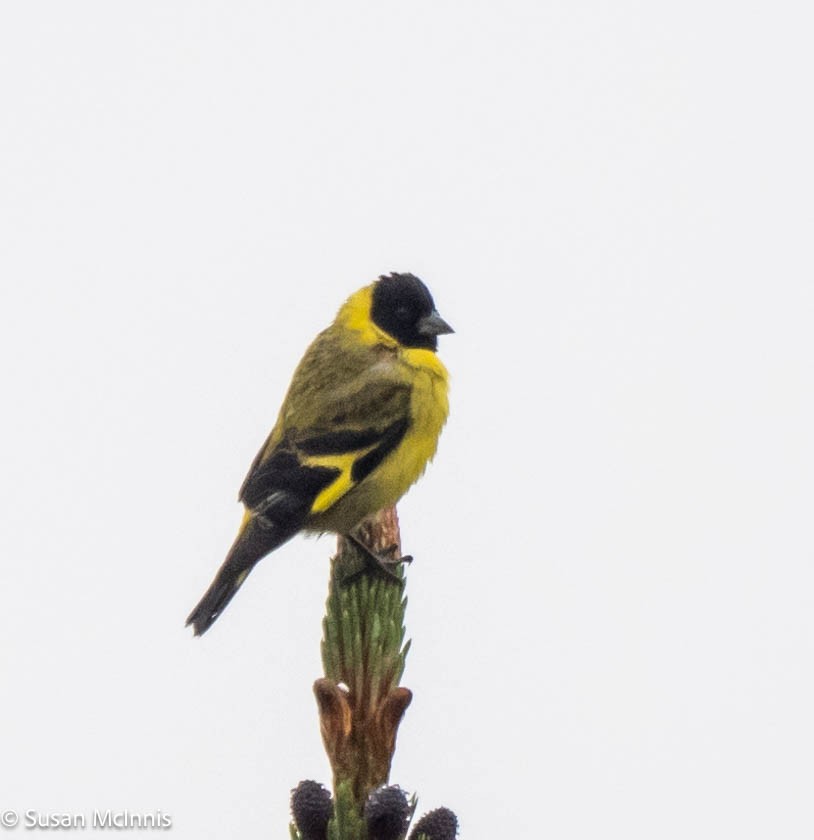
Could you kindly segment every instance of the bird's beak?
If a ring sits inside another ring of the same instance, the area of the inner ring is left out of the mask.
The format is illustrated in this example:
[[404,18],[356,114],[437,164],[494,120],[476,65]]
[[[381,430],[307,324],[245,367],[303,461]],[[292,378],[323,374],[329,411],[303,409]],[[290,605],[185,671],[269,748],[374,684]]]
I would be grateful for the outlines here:
[[430,314],[423,317],[418,321],[417,330],[419,334],[432,337],[444,334],[449,334],[454,333],[453,329],[439,314],[437,310],[433,310]]

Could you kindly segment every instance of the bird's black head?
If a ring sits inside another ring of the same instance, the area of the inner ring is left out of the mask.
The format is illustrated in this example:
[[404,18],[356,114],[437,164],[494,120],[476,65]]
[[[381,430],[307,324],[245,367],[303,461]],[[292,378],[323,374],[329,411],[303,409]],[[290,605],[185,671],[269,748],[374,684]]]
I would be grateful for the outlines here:
[[371,311],[371,318],[373,322],[405,347],[437,350],[437,335],[453,332],[452,328],[442,319],[436,310],[431,294],[422,281],[412,274],[392,273],[388,276],[381,276],[373,288]]

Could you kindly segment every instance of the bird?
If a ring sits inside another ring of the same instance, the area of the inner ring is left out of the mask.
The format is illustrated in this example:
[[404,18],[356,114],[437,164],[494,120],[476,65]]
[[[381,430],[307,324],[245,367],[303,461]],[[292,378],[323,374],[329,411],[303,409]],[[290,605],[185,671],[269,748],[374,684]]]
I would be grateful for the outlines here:
[[205,633],[218,618],[259,561],[299,533],[311,534],[332,533],[346,536],[380,563],[383,559],[371,553],[351,534],[366,518],[396,503],[423,473],[436,452],[439,437],[448,415],[448,372],[437,355],[438,336],[455,332],[437,311],[432,295],[423,281],[411,273],[391,273],[356,291],[344,302],[332,324],[315,337],[296,368],[273,428],[251,465],[238,494],[244,510],[238,534],[208,589],[186,620],[197,637]]

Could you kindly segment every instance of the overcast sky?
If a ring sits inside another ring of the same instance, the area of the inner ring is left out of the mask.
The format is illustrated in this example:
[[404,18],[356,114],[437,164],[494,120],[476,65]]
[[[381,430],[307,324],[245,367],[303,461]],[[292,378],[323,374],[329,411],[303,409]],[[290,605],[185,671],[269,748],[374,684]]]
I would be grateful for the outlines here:
[[420,796],[419,812],[444,804],[459,814],[462,840],[541,837],[553,840],[812,837],[814,779],[814,316],[811,11],[806,3],[347,2],[6,2],[0,9],[0,352],[4,409],[0,414],[0,810],[83,813],[110,808],[171,814],[176,839],[287,837],[289,791],[303,777],[330,782],[310,686],[322,672],[318,653],[332,539],[296,539],[261,563],[209,635],[194,640],[183,622],[222,560],[240,519],[237,490],[272,422],[301,351],[350,293],[385,271],[412,271],[425,279],[456,335],[442,337],[440,354],[452,373],[451,416],[433,466],[400,506],[404,549],[416,558],[408,573],[410,655],[403,683],[416,694],[401,729],[391,780]]

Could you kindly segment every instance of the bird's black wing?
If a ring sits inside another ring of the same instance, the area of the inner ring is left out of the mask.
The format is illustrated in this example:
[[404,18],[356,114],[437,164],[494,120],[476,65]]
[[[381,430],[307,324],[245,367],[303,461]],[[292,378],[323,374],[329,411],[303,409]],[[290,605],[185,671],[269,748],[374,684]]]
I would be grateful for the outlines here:
[[296,530],[300,528],[309,514],[324,511],[372,472],[401,441],[410,425],[407,417],[401,417],[382,428],[348,429],[317,433],[309,436],[297,435],[285,441],[271,453],[258,461],[250,472],[241,490],[240,499],[251,511],[268,520],[285,523]]

